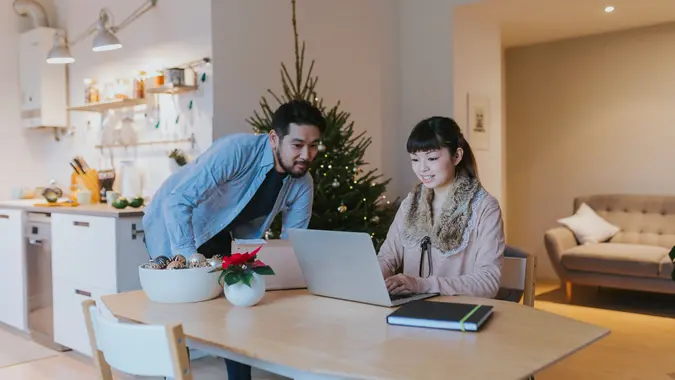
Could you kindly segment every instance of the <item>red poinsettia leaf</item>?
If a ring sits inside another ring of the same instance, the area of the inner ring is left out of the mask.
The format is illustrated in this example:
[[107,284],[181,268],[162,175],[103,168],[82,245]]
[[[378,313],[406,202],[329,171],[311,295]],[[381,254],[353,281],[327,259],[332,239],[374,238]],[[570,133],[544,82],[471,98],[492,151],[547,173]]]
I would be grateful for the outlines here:
[[243,254],[234,254],[230,256],[230,264],[232,265],[239,266],[245,264],[249,261],[249,254],[245,253]]
[[254,257],[255,257],[260,250],[261,250],[262,246],[262,245],[260,246],[253,251],[251,252],[251,256]]
[[224,257],[222,260],[221,267],[222,265],[222,269],[227,269],[231,263],[231,261],[229,257]]
[[260,260],[255,260],[252,266],[255,268],[256,267],[265,266],[265,264]]

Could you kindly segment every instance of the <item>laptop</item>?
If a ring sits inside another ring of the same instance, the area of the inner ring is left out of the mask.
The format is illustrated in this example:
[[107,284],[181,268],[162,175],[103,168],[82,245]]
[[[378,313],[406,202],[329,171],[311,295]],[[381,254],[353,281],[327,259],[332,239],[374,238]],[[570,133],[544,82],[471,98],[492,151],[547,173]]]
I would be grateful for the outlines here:
[[370,235],[366,233],[304,229],[289,229],[288,234],[309,291],[316,295],[388,307],[392,307],[404,304],[411,301],[429,298],[439,294],[420,294],[390,295],[387,290]]

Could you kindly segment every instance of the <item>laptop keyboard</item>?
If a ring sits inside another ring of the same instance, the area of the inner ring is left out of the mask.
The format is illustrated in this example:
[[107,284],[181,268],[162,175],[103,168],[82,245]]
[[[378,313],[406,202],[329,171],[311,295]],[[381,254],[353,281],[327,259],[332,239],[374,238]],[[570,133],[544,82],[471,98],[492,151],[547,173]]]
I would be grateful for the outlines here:
[[417,294],[389,294],[390,298],[391,301],[395,301],[397,300],[409,298],[414,296]]

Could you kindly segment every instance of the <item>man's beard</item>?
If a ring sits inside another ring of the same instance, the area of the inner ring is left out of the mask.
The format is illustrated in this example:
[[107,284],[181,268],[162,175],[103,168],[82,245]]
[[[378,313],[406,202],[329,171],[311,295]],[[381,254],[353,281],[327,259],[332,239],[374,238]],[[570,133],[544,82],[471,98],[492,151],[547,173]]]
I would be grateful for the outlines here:
[[[285,172],[289,175],[294,178],[301,178],[306,174],[309,169],[310,162],[305,160],[293,162],[290,166],[285,163],[282,159],[279,148],[276,148],[276,154],[277,160]],[[300,164],[305,162],[307,169],[301,172],[297,173],[293,171],[293,166],[296,164]]]

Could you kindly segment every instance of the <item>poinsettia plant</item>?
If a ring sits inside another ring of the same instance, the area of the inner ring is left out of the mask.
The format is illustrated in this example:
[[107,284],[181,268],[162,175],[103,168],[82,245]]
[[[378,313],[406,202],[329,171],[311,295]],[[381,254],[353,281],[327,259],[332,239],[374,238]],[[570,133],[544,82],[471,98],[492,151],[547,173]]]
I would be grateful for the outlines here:
[[265,264],[256,257],[262,246],[249,253],[234,253],[229,256],[223,257],[221,266],[213,269],[210,273],[221,271],[218,282],[222,287],[225,282],[229,286],[241,282],[250,287],[254,272],[260,275],[275,275],[273,269],[269,266]]

